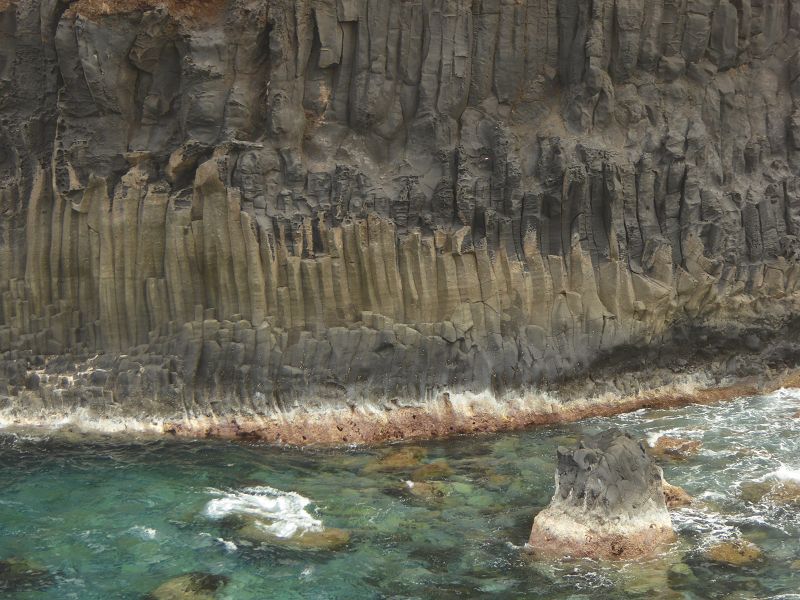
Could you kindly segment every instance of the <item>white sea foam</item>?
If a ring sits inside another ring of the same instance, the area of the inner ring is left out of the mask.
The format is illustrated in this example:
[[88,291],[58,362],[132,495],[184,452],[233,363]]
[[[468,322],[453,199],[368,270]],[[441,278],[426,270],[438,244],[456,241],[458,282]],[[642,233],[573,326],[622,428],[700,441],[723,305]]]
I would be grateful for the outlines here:
[[137,525],[130,528],[129,531],[131,534],[142,539],[146,540],[150,540],[155,539],[158,533],[156,529],[146,527]]
[[232,552],[238,549],[234,542],[227,540],[223,538],[215,538],[216,541],[223,545],[227,552]]
[[800,468],[793,468],[782,464],[781,467],[765,476],[768,479],[775,479],[781,481],[787,481],[796,483],[800,483]]
[[734,523],[735,519],[734,515],[725,516],[713,511],[691,508],[683,508],[672,513],[671,515],[674,526],[678,532],[692,532],[699,533],[702,537],[701,548],[722,540],[733,539],[739,537],[741,533]]
[[295,492],[286,492],[267,486],[245,488],[240,491],[224,492],[211,490],[220,497],[210,501],[205,508],[205,514],[212,519],[220,519],[230,515],[252,515],[258,519],[258,526],[276,537],[287,538],[310,531],[323,531],[322,521],[314,517],[306,510],[311,500]]

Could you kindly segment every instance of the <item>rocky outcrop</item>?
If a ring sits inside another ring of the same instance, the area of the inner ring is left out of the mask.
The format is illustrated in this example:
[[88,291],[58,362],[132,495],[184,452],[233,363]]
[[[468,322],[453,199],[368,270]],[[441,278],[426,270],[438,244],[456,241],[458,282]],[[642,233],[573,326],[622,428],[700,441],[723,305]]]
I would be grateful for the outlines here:
[[538,557],[546,558],[573,557],[587,557],[603,559],[630,559],[650,555],[676,539],[665,501],[662,472],[645,450],[644,444],[635,442],[628,434],[612,429],[595,436],[587,436],[576,449],[558,448],[555,492],[550,504],[536,515],[526,549]]
[[704,328],[737,339],[741,330],[778,333],[798,301],[800,101],[800,4],[795,0],[677,2],[632,0],[204,0],[186,3],[173,0],[0,0],[0,402],[12,411],[42,413],[83,408],[94,414],[131,414],[190,420],[207,416],[254,419],[309,404],[352,409],[368,398],[394,405],[440,397],[444,391],[501,394],[580,375],[592,364],[623,351],[681,344],[675,333]]

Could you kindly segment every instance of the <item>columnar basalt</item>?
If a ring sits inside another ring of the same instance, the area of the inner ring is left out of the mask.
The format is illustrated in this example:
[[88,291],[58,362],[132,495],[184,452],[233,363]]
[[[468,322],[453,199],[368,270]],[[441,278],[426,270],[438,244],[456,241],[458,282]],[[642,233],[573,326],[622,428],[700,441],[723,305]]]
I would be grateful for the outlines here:
[[612,429],[595,436],[586,436],[577,449],[558,448],[555,493],[548,507],[536,515],[526,549],[539,558],[584,557],[603,559],[631,559],[651,555],[676,539],[665,501],[662,471],[648,454],[643,443],[637,443],[627,434]]
[[702,327],[734,338],[739,330],[778,332],[798,305],[800,98],[800,2],[792,0],[678,2],[633,0],[204,0],[200,1],[0,0],[0,399],[15,410],[71,410],[188,418],[212,415],[254,417],[307,404],[353,407],[366,397],[399,404],[433,398],[445,391],[499,394],[584,374],[589,365],[621,349],[674,345],[674,331]]

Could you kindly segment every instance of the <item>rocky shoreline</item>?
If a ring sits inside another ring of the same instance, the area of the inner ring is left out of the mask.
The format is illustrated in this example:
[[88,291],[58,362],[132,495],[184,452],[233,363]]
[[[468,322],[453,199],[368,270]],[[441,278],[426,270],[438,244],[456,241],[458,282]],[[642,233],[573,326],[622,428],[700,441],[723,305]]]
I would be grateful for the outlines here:
[[[164,414],[155,399],[132,410],[126,405],[96,408],[89,406],[33,406],[4,397],[0,411],[0,431],[38,430],[134,436],[163,436],[258,440],[273,444],[341,446],[443,438],[460,435],[500,432],[579,421],[597,416],[611,416],[643,409],[669,409],[695,404],[710,404],[771,392],[781,388],[800,387],[800,368],[792,367],[793,345],[770,344],[761,353],[727,356],[718,340],[706,347],[718,360],[678,365],[669,354],[661,357],[672,366],[655,366],[612,372],[620,362],[612,359],[612,367],[598,367],[592,378],[575,378],[556,385],[523,391],[510,391],[502,395],[444,391],[422,400],[352,398],[348,402],[310,397],[297,399],[291,407],[253,411],[174,415]],[[59,375],[56,380],[68,384],[67,375]],[[159,412],[147,415],[147,407]],[[23,392],[18,398],[31,398]]]

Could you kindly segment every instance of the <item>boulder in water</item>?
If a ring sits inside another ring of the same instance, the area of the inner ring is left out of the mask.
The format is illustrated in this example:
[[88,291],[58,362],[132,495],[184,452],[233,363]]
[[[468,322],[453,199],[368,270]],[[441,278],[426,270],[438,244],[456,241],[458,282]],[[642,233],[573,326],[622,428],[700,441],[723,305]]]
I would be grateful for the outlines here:
[[796,506],[800,507],[800,483],[792,480],[772,480],[770,481],[752,482],[744,483],[741,487],[741,497],[746,501],[756,503],[767,501],[774,504]]
[[650,448],[650,453],[660,459],[669,458],[683,460],[695,454],[697,454],[702,446],[702,442],[695,440],[691,440],[666,436],[661,436]]
[[238,536],[252,543],[268,545],[303,551],[331,551],[340,549],[346,546],[350,540],[350,534],[345,530],[329,527],[305,530],[301,530],[290,536],[279,536],[267,526],[259,521],[254,519],[237,530]]
[[760,559],[762,555],[762,551],[754,544],[745,540],[732,540],[718,543],[712,546],[704,553],[706,558],[714,562],[735,566],[743,566],[751,564]]
[[665,502],[668,508],[671,509],[683,507],[691,505],[693,499],[682,487],[670,484],[664,480],[663,485],[663,491]]
[[216,593],[229,582],[229,578],[225,576],[199,572],[193,572],[176,577],[165,582],[145,597],[145,600],[212,600],[216,597]]
[[527,548],[536,557],[551,558],[567,556],[606,559],[631,559],[651,554],[676,538],[665,502],[662,471],[646,451],[644,444],[635,441],[627,434],[613,429],[595,436],[586,436],[577,449],[557,448],[556,491],[548,507],[536,515]]

